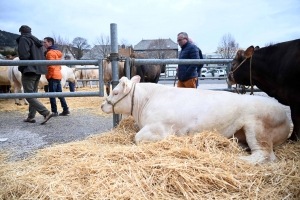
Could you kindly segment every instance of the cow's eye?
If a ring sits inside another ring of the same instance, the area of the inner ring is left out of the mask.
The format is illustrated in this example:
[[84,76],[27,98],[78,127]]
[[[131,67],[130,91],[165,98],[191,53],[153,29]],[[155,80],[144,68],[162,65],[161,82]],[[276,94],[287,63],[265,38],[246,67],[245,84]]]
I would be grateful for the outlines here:
[[118,92],[113,92],[114,95],[118,95]]

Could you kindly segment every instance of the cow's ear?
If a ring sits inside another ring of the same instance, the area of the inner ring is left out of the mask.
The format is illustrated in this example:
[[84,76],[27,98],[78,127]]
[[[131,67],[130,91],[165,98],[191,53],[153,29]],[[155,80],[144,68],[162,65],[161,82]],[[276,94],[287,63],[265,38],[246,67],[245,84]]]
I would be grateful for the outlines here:
[[123,93],[126,94],[129,89],[128,88],[128,81],[123,81],[122,83],[123,89]]
[[131,80],[132,81],[135,83],[139,83],[141,78],[140,77],[139,75],[136,75],[132,77]]
[[247,59],[248,58],[252,56],[254,51],[254,47],[253,46],[249,46],[251,47],[248,47],[246,51],[245,50],[244,55]]

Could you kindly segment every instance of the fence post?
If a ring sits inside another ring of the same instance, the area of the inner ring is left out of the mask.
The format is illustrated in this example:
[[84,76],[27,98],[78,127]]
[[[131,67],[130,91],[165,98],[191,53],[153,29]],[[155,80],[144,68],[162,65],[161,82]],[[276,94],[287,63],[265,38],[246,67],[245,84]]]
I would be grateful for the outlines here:
[[[230,62],[227,64],[227,77],[231,71],[232,63]],[[228,89],[232,89],[232,85],[231,85],[227,83],[228,86]],[[226,81],[226,82],[228,82]],[[227,79],[226,79],[227,80]]]
[[130,64],[130,58],[128,57],[126,57],[125,66],[125,74],[128,79],[132,78],[131,77],[130,71],[131,73]]
[[[117,24],[113,23],[110,24],[111,43],[111,48],[110,59],[112,63],[112,89],[114,89],[116,87],[119,82],[118,63],[118,45],[117,28]],[[120,118],[118,114],[113,114],[113,125],[115,128],[118,124],[120,120],[118,119]]]
[[100,97],[104,97],[104,87],[103,72],[103,59],[99,59],[98,61],[99,73],[99,87]]

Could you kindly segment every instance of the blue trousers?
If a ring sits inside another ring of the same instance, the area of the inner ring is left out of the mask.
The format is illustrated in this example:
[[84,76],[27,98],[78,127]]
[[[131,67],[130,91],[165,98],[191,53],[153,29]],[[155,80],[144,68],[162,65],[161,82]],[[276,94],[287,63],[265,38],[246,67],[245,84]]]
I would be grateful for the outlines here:
[[75,90],[75,84],[73,82],[69,81],[68,84],[69,82],[69,88],[70,92],[74,92]]
[[[48,79],[48,86],[49,92],[62,92],[62,89],[60,80],[54,79],[50,78],[52,79]],[[51,97],[50,100],[51,107],[51,111],[57,113],[56,97]],[[61,105],[61,106],[65,112],[69,111],[69,109],[67,105],[66,101],[64,97],[58,97],[60,101]]]

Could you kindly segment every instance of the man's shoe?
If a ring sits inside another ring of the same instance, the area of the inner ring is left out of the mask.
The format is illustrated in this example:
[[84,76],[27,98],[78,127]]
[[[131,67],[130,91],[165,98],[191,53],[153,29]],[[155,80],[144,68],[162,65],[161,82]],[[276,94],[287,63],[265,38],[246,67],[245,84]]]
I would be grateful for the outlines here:
[[70,111],[63,111],[63,112],[58,115],[60,116],[66,116],[70,115]]
[[50,112],[48,115],[44,116],[44,119],[41,123],[42,126],[44,124],[54,115]]
[[57,117],[58,116],[58,112],[52,112],[52,117]]
[[33,118],[27,118],[23,120],[24,122],[35,123],[37,121]]

